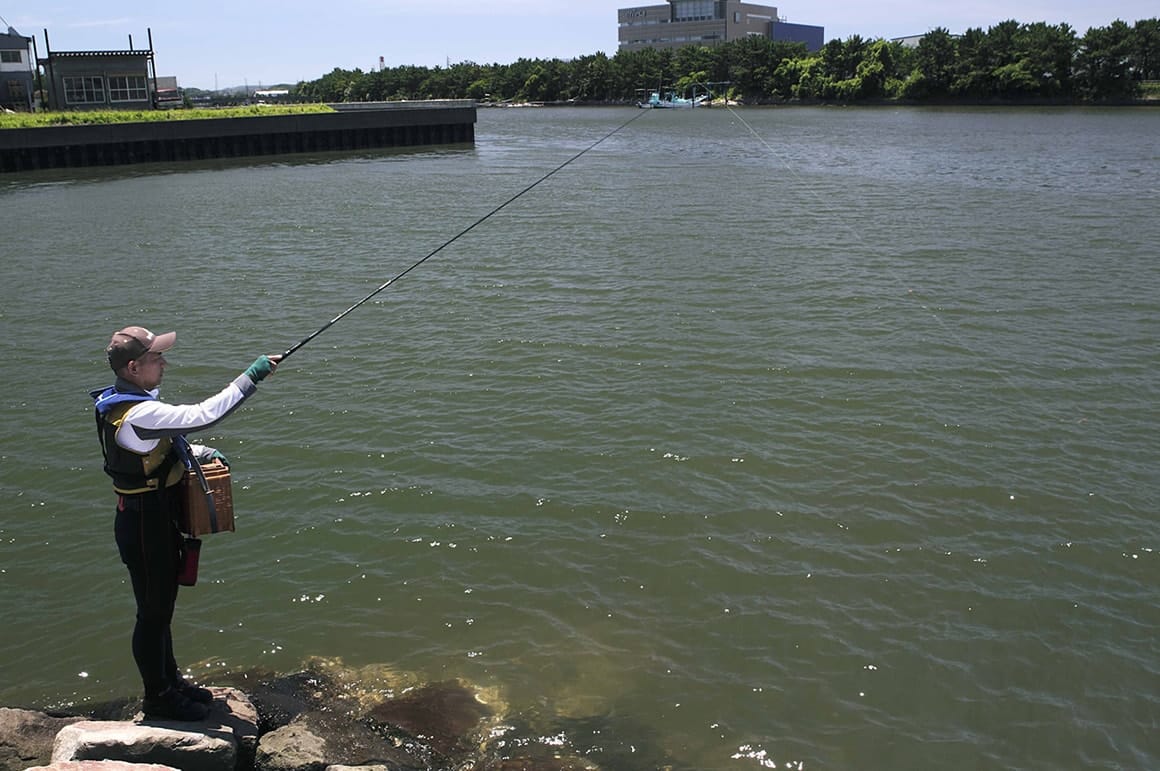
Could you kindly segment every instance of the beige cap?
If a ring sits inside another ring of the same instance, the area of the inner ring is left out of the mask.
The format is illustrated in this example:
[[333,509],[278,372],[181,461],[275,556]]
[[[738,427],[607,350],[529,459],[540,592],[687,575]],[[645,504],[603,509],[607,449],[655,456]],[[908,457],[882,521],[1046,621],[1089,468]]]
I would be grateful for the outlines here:
[[114,333],[106,349],[110,366],[115,371],[119,370],[130,361],[135,360],[147,353],[159,353],[168,351],[176,341],[176,333],[172,332],[156,335],[147,329],[139,326],[129,326]]

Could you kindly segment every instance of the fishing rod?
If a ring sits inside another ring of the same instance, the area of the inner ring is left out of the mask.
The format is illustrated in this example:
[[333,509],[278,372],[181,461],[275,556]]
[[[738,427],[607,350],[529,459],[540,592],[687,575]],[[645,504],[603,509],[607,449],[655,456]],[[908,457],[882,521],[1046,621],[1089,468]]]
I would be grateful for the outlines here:
[[518,199],[620,131],[646,113],[642,111],[559,165],[482,216],[415,262],[377,287],[377,288],[288,349],[282,354],[281,361],[283,361],[322,333],[399,280],[417,268]]

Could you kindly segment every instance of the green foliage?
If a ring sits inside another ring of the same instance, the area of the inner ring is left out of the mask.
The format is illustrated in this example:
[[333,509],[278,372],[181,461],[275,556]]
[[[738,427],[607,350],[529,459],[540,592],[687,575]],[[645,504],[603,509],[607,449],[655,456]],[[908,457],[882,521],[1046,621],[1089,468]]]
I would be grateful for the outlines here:
[[1132,55],[1134,40],[1133,29],[1121,21],[1116,21],[1106,28],[1092,28],[1082,39],[1076,67],[1076,81],[1080,94],[1092,101],[1115,101],[1133,97],[1139,89],[1139,81],[1134,77],[1136,68]]
[[329,112],[333,112],[332,108],[319,104],[296,104],[292,105],[253,105],[244,107],[154,110],[138,111],[120,111],[116,110],[24,113],[0,113],[0,128],[29,128],[71,125],[98,125],[137,122],[153,122],[265,116]]
[[1160,80],[1160,18],[1137,21],[1134,29],[1136,56],[1136,62],[1141,80],[1146,81]]
[[936,28],[924,36],[919,42],[916,52],[916,65],[906,80],[907,85],[903,89],[905,97],[911,99],[934,98],[944,98],[951,93],[956,63],[956,51],[955,40],[946,28]]
[[803,44],[777,42],[754,36],[712,47],[693,45],[677,49],[655,49],[584,56],[569,61],[522,59],[510,64],[480,65],[468,62],[433,69],[407,66],[371,72],[335,70],[315,81],[300,83],[292,95],[302,101],[329,102],[441,98],[470,98],[483,102],[570,102],[633,103],[642,90],[673,90],[686,94],[706,83],[715,83],[731,97],[754,103],[806,100],[869,102],[898,99],[913,101],[1100,101],[1130,99],[1142,93],[1141,81],[1160,79],[1160,19],[1149,19],[1130,26],[1122,22],[1089,30],[1081,40],[1067,24],[1001,22],[987,30],[969,29],[958,37],[941,27],[925,34],[914,49],[881,39],[871,41],[857,36],[827,42],[820,52],[808,53]]

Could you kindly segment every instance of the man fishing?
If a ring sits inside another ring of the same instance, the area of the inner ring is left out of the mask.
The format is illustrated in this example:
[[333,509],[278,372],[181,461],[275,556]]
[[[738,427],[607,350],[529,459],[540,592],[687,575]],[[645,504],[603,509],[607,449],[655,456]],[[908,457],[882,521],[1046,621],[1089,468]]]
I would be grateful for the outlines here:
[[178,587],[178,574],[184,541],[178,525],[181,502],[178,483],[191,463],[226,459],[213,448],[187,442],[184,435],[214,427],[256,391],[256,384],[272,373],[283,356],[262,356],[217,394],[197,404],[173,405],[161,402],[157,396],[167,363],[164,355],[176,341],[176,332],[157,335],[140,326],[129,326],[114,333],[106,349],[108,362],[116,376],[115,385],[91,392],[95,402],[97,428],[104,459],[104,471],[111,476],[117,497],[115,536],[121,559],[128,568],[136,602],[136,620],[132,637],[132,652],[144,686],[143,712],[147,718],[192,721],[204,719],[214,695],[184,678],[174,657],[171,627]]

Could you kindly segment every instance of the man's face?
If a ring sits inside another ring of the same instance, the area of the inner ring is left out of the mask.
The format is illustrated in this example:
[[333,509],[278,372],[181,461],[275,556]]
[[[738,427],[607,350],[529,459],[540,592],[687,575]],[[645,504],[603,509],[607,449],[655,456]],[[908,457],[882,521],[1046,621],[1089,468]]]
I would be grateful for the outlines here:
[[151,390],[158,387],[163,379],[164,371],[167,361],[162,353],[145,353],[137,359],[129,362],[125,369],[125,379],[145,390]]

